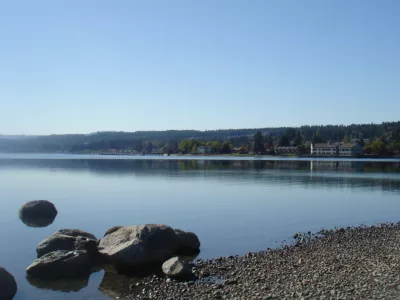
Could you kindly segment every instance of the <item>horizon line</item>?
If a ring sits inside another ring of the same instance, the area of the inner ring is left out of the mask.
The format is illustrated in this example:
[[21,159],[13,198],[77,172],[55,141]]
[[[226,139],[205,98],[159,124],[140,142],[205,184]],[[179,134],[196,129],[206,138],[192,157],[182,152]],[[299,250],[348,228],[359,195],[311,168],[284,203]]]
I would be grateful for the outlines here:
[[264,127],[231,128],[209,129],[182,129],[144,130],[129,131],[119,130],[102,130],[86,133],[60,133],[38,134],[10,134],[0,133],[0,137],[4,136],[15,137],[23,137],[21,136],[30,137],[48,136],[59,135],[89,135],[101,133],[126,133],[149,132],[156,132],[179,131],[195,131],[199,132],[216,131],[241,130],[254,130],[271,129],[294,128],[294,129],[304,127],[315,127],[338,126],[365,125],[381,125],[387,123],[395,123],[400,122],[400,119],[395,121],[383,121],[379,123],[372,122],[370,123],[361,123],[339,124],[328,124],[296,125],[292,125]]

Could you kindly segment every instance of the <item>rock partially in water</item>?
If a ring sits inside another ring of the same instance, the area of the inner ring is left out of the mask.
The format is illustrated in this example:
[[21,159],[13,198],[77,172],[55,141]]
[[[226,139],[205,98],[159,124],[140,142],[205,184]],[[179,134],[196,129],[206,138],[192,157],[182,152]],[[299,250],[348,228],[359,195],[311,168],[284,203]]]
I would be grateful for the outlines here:
[[180,244],[179,249],[180,252],[190,252],[199,250],[200,246],[200,241],[196,234],[192,232],[186,232],[182,230],[178,229],[175,229],[175,232],[179,239]]
[[100,252],[113,263],[125,265],[132,267],[142,265],[156,263],[162,263],[173,256],[179,248],[180,243],[178,237],[172,228],[166,225],[147,224],[145,225],[123,227],[105,236],[101,241],[99,245]]
[[37,200],[35,201],[31,201],[26,203],[20,208],[19,212],[19,216],[22,218],[40,218],[49,219],[53,218],[54,219],[58,213],[53,203],[50,202],[46,200]]
[[50,279],[86,276],[90,274],[92,266],[92,261],[87,252],[83,250],[67,251],[58,250],[60,251],[51,252],[37,259],[26,269],[28,276],[43,278],[50,278]]
[[61,234],[56,232],[56,233],[50,236],[41,242],[37,247],[36,251],[39,258],[48,253],[53,252],[59,250],[69,251],[76,250],[86,250],[90,256],[94,256],[98,253],[97,246],[97,240],[90,239],[86,237],[78,236],[77,237]]
[[61,229],[54,233],[55,234],[61,234],[74,237],[85,237],[93,240],[97,240],[97,239],[93,234],[83,231],[79,229]]
[[178,257],[174,257],[170,259],[163,263],[162,268],[164,274],[170,277],[182,277],[180,278],[187,276],[192,275],[191,268],[190,264],[183,260]]
[[110,228],[105,232],[104,237],[118,230],[124,226],[114,226]]
[[17,286],[14,277],[6,270],[2,267],[0,265],[0,299],[3,300],[9,300],[13,299],[17,291]]
[[21,215],[19,217],[24,224],[29,227],[33,227],[37,228],[42,227],[46,227],[50,225],[54,222],[55,218],[55,215],[54,217],[46,218],[26,217],[25,217]]

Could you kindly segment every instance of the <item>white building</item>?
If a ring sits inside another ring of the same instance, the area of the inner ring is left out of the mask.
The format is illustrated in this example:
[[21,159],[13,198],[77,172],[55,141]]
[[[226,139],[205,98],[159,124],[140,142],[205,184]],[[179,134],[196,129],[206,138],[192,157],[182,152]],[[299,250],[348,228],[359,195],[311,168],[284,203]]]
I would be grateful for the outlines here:
[[311,144],[311,155],[316,156],[338,156],[339,153],[338,148],[339,144],[337,143],[317,143],[315,144]]
[[323,144],[322,143],[318,144],[311,144],[311,155],[316,156],[330,156],[330,157],[334,156],[351,157],[363,155],[363,149],[359,144],[355,143],[327,143]]
[[363,154],[363,149],[359,144],[353,143],[349,143],[347,144],[341,144],[339,147],[339,156],[359,156]]

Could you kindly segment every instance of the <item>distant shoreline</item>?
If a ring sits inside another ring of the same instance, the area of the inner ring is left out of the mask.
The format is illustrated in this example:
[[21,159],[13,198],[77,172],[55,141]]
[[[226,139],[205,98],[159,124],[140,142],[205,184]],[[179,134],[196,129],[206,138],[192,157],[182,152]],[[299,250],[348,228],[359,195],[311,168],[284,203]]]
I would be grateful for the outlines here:
[[54,158],[67,158],[69,157],[75,159],[79,158],[86,159],[84,158],[93,159],[112,159],[116,158],[121,159],[178,159],[191,160],[189,159],[198,160],[219,160],[217,159],[226,160],[253,160],[306,160],[349,161],[392,161],[396,162],[400,161],[400,157],[375,157],[367,156],[363,157],[337,156],[310,156],[280,155],[271,155],[227,154],[210,155],[182,154],[160,155],[123,154],[111,154],[89,153],[46,152],[26,153],[22,153],[0,152],[0,159],[8,159],[6,158],[15,159],[39,159],[42,157],[52,159],[48,156],[54,156]]

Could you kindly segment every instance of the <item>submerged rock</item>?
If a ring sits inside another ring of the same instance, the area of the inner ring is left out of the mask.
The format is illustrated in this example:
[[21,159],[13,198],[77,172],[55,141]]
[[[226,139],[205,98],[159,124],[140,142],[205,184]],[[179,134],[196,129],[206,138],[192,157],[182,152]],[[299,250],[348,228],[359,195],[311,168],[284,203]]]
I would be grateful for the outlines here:
[[145,225],[123,227],[105,236],[101,241],[99,245],[100,253],[113,262],[117,264],[121,264],[131,266],[136,266],[146,264],[161,263],[173,256],[179,248],[180,243],[178,237],[172,228],[166,225],[147,224]]
[[163,263],[162,268],[164,274],[170,277],[182,277],[193,274],[191,272],[190,264],[183,260],[182,260],[178,257],[174,257],[170,259]]
[[98,253],[97,246],[97,240],[86,238],[88,237],[76,236],[78,237],[61,234],[56,232],[56,233],[50,236],[41,242],[37,247],[37,255],[39,258],[48,253],[53,252],[59,250],[69,251],[76,250],[86,250],[89,255],[94,255]]
[[0,299],[3,300],[9,300],[13,299],[17,291],[17,286],[14,277],[6,270],[2,267],[0,265]]
[[114,226],[110,228],[105,232],[104,237],[118,230],[124,226]]
[[19,212],[19,216],[22,218],[40,218],[49,219],[53,218],[54,219],[58,213],[53,203],[50,202],[46,200],[37,200],[35,201],[31,201],[26,203],[20,208]]
[[200,242],[197,236],[197,235],[192,232],[186,232],[182,230],[176,228],[175,232],[179,239],[180,244],[179,251],[185,252],[189,251],[195,251],[199,250],[200,246]]
[[26,269],[28,276],[43,278],[51,278],[51,279],[72,277],[87,276],[91,271],[92,263],[91,259],[86,251],[82,250],[70,251],[64,251],[55,251],[47,254],[37,259]]

